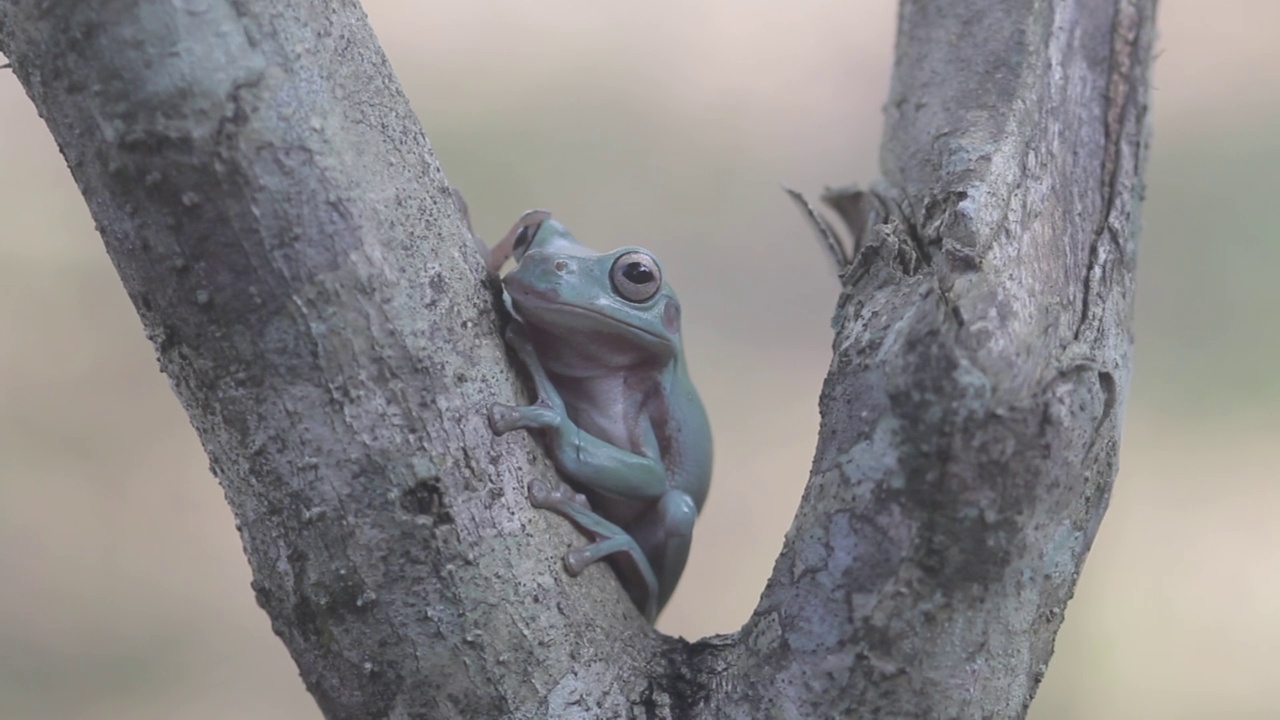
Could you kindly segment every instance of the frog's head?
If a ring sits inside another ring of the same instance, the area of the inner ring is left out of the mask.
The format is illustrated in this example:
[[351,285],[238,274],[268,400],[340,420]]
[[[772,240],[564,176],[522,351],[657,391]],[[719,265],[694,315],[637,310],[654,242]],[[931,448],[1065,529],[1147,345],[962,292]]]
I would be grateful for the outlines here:
[[663,278],[661,267],[650,252],[641,247],[624,247],[601,255],[579,244],[563,225],[546,215],[532,218],[516,235],[512,249],[517,265],[503,280],[514,310],[524,322],[565,342],[579,341],[607,346],[618,364],[642,351],[647,358],[670,359],[679,351],[681,317],[679,300]]

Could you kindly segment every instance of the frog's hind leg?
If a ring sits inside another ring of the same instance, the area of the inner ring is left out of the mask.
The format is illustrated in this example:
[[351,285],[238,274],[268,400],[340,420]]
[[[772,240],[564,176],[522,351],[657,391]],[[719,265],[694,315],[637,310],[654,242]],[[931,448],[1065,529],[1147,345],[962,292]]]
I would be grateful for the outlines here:
[[665,493],[662,498],[634,525],[638,528],[635,539],[653,560],[659,587],[656,610],[661,611],[671,596],[684,570],[692,542],[692,533],[699,509],[692,497],[684,491],[673,489]]
[[564,556],[565,569],[573,576],[577,576],[590,565],[618,552],[629,557],[639,575],[638,580],[644,587],[637,587],[635,581],[628,582],[627,575],[635,575],[630,573],[619,573],[620,579],[634,602],[649,622],[653,622],[659,608],[659,584],[650,561],[634,538],[625,530],[591,510],[585,499],[563,483],[553,490],[540,480],[533,480],[529,486],[530,503],[535,507],[551,511],[566,518],[595,538],[595,543],[570,549]]

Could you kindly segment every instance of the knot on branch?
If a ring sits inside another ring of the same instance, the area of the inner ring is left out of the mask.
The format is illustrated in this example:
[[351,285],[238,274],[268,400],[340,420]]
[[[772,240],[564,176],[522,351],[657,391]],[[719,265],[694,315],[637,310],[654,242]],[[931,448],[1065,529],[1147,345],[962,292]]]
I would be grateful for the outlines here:
[[874,255],[862,252],[875,247],[889,252],[877,253],[890,261],[890,266],[904,275],[913,276],[932,261],[930,254],[899,204],[887,189],[875,188],[864,190],[854,186],[825,188],[820,201],[843,223],[844,231],[839,233],[831,222],[799,192],[788,188],[783,188],[805,215],[831,256],[843,284],[848,287],[856,283],[875,263]]

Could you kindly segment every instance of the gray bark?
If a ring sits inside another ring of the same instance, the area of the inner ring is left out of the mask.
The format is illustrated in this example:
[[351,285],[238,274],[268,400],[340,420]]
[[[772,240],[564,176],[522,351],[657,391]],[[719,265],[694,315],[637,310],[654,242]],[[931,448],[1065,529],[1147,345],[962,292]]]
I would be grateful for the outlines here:
[[500,342],[499,288],[485,276],[427,142],[355,0],[0,0],[0,47],[58,142],[159,359],[205,448],[235,516],[254,577],[253,589],[326,717],[1018,717],[1024,714],[1051,654],[1054,635],[1109,497],[1129,376],[1134,269],[1155,0],[904,0],[882,158],[884,178],[871,193],[832,192],[831,205],[857,234],[859,251],[843,272],[832,365],[821,399],[822,423],[811,480],[759,608],[739,633],[689,643],[648,630],[605,568],[567,579],[557,558],[576,538],[566,524],[527,505],[525,480],[554,472],[525,433],[494,439],[483,416],[489,402],[529,399]]

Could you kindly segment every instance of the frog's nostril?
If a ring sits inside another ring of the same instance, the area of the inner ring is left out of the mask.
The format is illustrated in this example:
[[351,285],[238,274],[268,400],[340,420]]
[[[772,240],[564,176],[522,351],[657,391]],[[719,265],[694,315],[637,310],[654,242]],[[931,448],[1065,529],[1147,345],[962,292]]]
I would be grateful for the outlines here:
[[554,268],[557,272],[564,273],[568,268],[568,262],[562,259],[554,261]]

